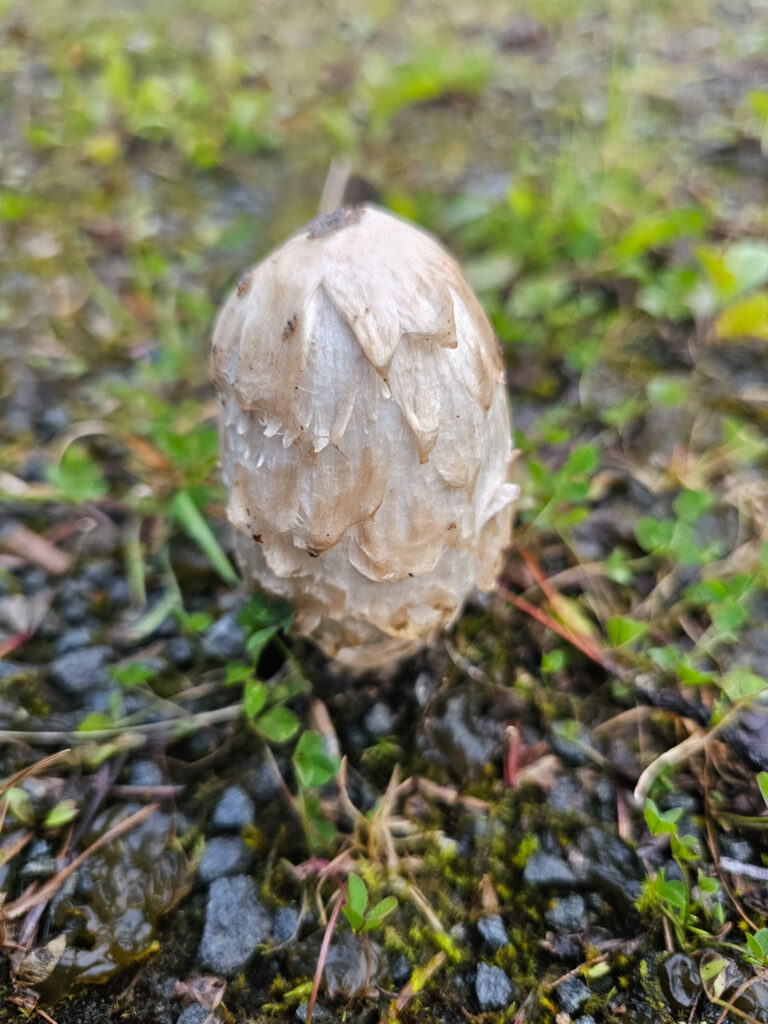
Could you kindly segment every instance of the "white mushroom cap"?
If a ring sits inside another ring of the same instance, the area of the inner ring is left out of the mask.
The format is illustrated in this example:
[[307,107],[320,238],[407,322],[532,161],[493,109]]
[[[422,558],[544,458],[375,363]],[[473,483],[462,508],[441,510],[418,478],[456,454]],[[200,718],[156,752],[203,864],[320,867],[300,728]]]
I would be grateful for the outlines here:
[[288,599],[295,605],[297,628],[352,669],[374,668],[418,649],[453,622],[473,588],[491,589],[511,532],[512,502],[518,490],[510,481],[511,436],[502,361],[490,324],[456,262],[427,233],[375,208],[344,209],[315,219],[243,278],[222,309],[213,336],[212,376],[221,396],[221,450],[229,518],[236,528],[235,548],[246,582]]

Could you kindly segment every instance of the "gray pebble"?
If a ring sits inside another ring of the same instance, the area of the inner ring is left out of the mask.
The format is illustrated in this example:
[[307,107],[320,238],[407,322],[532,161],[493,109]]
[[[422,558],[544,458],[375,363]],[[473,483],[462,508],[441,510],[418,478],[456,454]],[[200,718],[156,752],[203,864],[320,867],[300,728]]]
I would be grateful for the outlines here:
[[226,789],[215,808],[213,815],[212,824],[214,828],[220,831],[236,831],[254,822],[254,806],[253,802],[246,792],[239,786],[231,786]]
[[245,633],[238,621],[239,612],[229,612],[212,625],[205,633],[203,637],[203,647],[207,654],[228,660],[240,658],[244,649]]
[[62,690],[71,695],[80,695],[94,689],[104,688],[112,684],[106,668],[113,655],[111,648],[103,646],[81,648],[59,656],[52,661],[50,668],[51,681]]
[[268,938],[270,925],[269,915],[257,897],[253,881],[246,875],[215,879],[209,888],[204,929],[199,951],[199,957],[204,968],[226,977],[230,977],[239,972],[248,962],[254,953],[257,946]]
[[509,939],[499,914],[485,916],[479,919],[477,923],[478,931],[483,941],[484,945],[489,951],[494,952],[502,948],[508,944]]
[[285,906],[277,909],[273,916],[272,925],[272,939],[277,944],[281,944],[287,942],[294,937],[297,931],[299,919],[299,912],[295,907]]
[[24,594],[28,596],[33,594],[45,587],[48,581],[48,577],[45,571],[38,567],[33,566],[25,570],[21,577],[21,587]]
[[572,934],[582,931],[586,924],[586,907],[583,897],[577,893],[572,893],[562,898],[555,900],[552,905],[545,913],[546,922],[553,930],[561,934]]
[[244,873],[249,866],[252,859],[252,853],[238,836],[219,836],[208,840],[198,867],[198,878],[205,883],[209,883],[220,877]]
[[505,1008],[512,1000],[512,986],[506,974],[501,968],[481,963],[478,968],[475,983],[475,992],[482,1011]]
[[364,718],[364,725],[369,734],[375,737],[382,737],[391,734],[393,730],[393,717],[392,712],[388,705],[381,701],[377,701],[369,710]]
[[[316,1003],[312,1019],[313,1024],[334,1024],[336,1018],[327,1010]],[[306,1021],[308,1012],[308,1002],[303,1002],[297,1008],[295,1014],[296,1019],[301,1022]]]
[[136,761],[131,765],[129,775],[129,783],[134,786],[155,787],[163,784],[163,776],[160,767],[154,760],[144,758]]
[[574,977],[566,980],[555,989],[555,997],[562,1010],[572,1016],[574,1013],[578,1012],[591,996],[591,991],[585,983],[579,978]]
[[403,987],[411,978],[413,968],[411,962],[405,954],[399,953],[394,959],[391,965],[391,973],[393,982],[398,989]]
[[209,1017],[209,1012],[206,1008],[199,1004],[192,1004],[182,1011],[177,1020],[177,1024],[204,1024],[207,1020],[209,1024],[219,1024],[220,1018],[216,1017]]
[[169,663],[178,668],[184,669],[190,666],[194,660],[196,652],[196,646],[194,642],[190,637],[182,636],[177,636],[170,639],[166,644],[163,652]]
[[561,858],[538,850],[530,856],[524,868],[523,877],[526,884],[542,887],[558,886],[573,887],[576,883],[576,877],[567,863]]
[[92,643],[93,638],[93,634],[92,630],[85,626],[79,626],[68,630],[57,639],[54,645],[55,654],[62,655],[87,646]]

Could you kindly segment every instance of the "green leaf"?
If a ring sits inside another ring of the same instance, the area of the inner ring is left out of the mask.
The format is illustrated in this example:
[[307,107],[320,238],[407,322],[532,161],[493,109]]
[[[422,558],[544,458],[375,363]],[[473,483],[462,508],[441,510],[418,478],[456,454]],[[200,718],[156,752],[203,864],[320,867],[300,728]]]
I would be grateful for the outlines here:
[[43,824],[45,828],[55,829],[70,823],[76,817],[79,812],[76,802],[72,799],[66,799],[58,803],[46,814]]
[[171,499],[168,506],[169,514],[178,522],[204,553],[224,582],[233,586],[238,583],[238,576],[188,491],[180,489]]
[[706,685],[713,683],[717,680],[714,672],[702,671],[692,664],[689,659],[683,658],[680,663],[677,670],[679,679],[683,684],[691,686]]
[[368,931],[375,927],[379,926],[385,917],[389,915],[398,905],[396,897],[390,895],[384,898],[371,909],[368,914],[366,923],[364,927],[364,931]]
[[649,380],[646,386],[646,393],[649,400],[653,405],[676,407],[682,405],[687,399],[689,384],[688,378],[664,374],[658,374]]
[[227,667],[224,681],[224,685],[229,686],[238,684],[243,682],[253,675],[253,667],[241,662],[230,662]]
[[196,612],[188,613],[182,608],[177,608],[174,613],[179,621],[182,628],[188,632],[200,634],[206,631],[214,622],[213,616],[206,612]]
[[91,712],[81,721],[77,728],[78,732],[102,731],[102,730],[115,728],[115,722],[106,715],[100,712]]
[[352,929],[356,934],[362,931],[365,922],[363,916],[347,904],[346,904],[341,908]]
[[270,625],[258,630],[251,634],[246,638],[245,647],[248,652],[254,659],[254,664],[257,664],[261,654],[268,643],[279,631],[279,625]]
[[578,446],[572,450],[558,475],[568,476],[580,474],[588,474],[594,471],[598,464],[599,458],[597,450],[595,446],[591,444],[587,444]]
[[621,261],[634,258],[651,249],[669,245],[681,237],[700,235],[704,228],[706,221],[703,213],[694,209],[673,209],[652,214],[639,218],[635,221],[616,247],[616,257]]
[[679,836],[673,832],[670,836],[671,852],[676,859],[683,860],[692,860],[697,858],[700,852],[695,837],[689,834]]
[[269,742],[282,743],[292,738],[298,730],[300,725],[298,718],[290,709],[280,706],[270,708],[254,722],[258,730]]
[[674,908],[682,910],[688,905],[688,894],[686,885],[681,880],[664,880],[658,888],[659,894],[664,901]]
[[542,655],[541,664],[542,672],[555,673],[561,671],[565,667],[566,661],[565,652],[561,649],[556,649]]
[[715,629],[721,634],[729,634],[738,630],[749,618],[749,609],[743,605],[732,601],[728,601],[715,606],[710,612]]
[[765,961],[768,957],[768,928],[761,928],[753,935],[747,935],[746,940],[748,950],[758,961]]
[[58,465],[49,467],[46,472],[47,480],[61,492],[62,498],[77,504],[98,500],[108,493],[108,486],[102,475],[101,469],[91,457],[85,448],[77,444],[71,444],[64,452]]
[[701,964],[699,972],[702,981],[708,983],[723,971],[728,966],[729,961],[720,957],[710,960],[705,963]]
[[714,499],[708,492],[686,489],[675,498],[673,505],[675,512],[682,521],[692,525],[699,519],[701,515],[711,507]]
[[647,654],[658,667],[665,671],[670,672],[675,671],[678,667],[682,656],[676,646],[670,644],[663,647],[655,647],[648,649]]
[[617,647],[633,643],[647,633],[647,624],[624,617],[613,617],[607,623],[607,635],[612,645]]
[[732,276],[735,290],[739,292],[745,292],[761,286],[768,281],[768,242],[756,239],[742,239],[729,246],[723,258],[723,264],[728,273]]
[[293,610],[290,604],[282,599],[269,597],[263,594],[258,593],[251,596],[248,602],[241,610],[238,616],[238,621],[244,628],[248,634],[256,633],[260,630],[274,625],[286,632],[290,629],[293,616]]
[[706,876],[699,873],[697,882],[699,890],[703,893],[710,895],[717,893],[720,887],[717,879]]
[[716,322],[716,332],[718,337],[725,340],[737,339],[744,337],[752,337],[768,341],[768,294],[758,293],[736,302],[721,313]]
[[760,792],[766,805],[768,806],[768,772],[762,771],[757,774],[756,777]]
[[635,535],[638,542],[643,549],[652,553],[666,553],[669,549],[672,542],[675,530],[675,523],[670,520],[661,520],[651,517],[640,517],[635,524]]
[[[258,680],[254,679],[248,679],[245,684],[243,696],[243,706],[247,716],[252,719],[261,712],[267,700],[268,692],[266,685]],[[264,731],[259,721],[258,726],[260,731]]]
[[626,557],[623,552],[618,549],[614,549],[606,559],[603,564],[603,572],[606,577],[614,582],[624,585],[628,585],[632,582],[634,575],[632,569],[628,566]]
[[132,688],[157,677],[158,673],[158,669],[138,660],[122,666],[113,666],[108,669],[109,675],[126,688]]
[[311,731],[305,731],[299,739],[293,757],[294,766],[300,781],[307,788],[322,785],[329,781],[338,771],[340,764],[338,758],[329,757],[324,751],[322,738],[318,733]]
[[349,906],[360,915],[364,915],[368,901],[368,893],[364,882],[357,874],[350,872],[347,881]]
[[34,824],[34,811],[29,796],[25,790],[19,787],[10,787],[3,795],[7,803],[9,813],[23,825],[30,826]]
[[753,696],[765,690],[768,684],[764,678],[744,668],[734,668],[723,677],[720,683],[721,687],[728,697],[733,701],[746,697]]
[[644,811],[645,820],[652,835],[672,834],[676,832],[676,826],[683,813],[682,807],[674,807],[665,812],[661,811],[655,801],[651,798],[647,798],[645,802]]

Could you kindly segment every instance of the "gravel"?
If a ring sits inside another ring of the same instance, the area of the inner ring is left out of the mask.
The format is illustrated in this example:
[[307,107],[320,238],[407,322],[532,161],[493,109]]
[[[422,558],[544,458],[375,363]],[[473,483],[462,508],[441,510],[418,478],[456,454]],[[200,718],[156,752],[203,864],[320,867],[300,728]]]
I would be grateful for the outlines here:
[[79,696],[91,690],[109,687],[111,683],[106,667],[115,655],[112,649],[106,646],[84,647],[62,655],[54,659],[50,667],[50,679],[57,687],[72,696]]
[[220,836],[210,839],[206,845],[198,867],[198,878],[205,883],[209,883],[220,877],[245,873],[250,865],[252,858],[252,853],[238,836]]
[[563,934],[576,934],[586,927],[586,907],[583,897],[576,892],[559,899],[554,900],[551,906],[545,913],[545,919],[548,925],[556,932]]
[[571,1016],[582,1008],[592,994],[587,985],[579,978],[567,978],[555,991],[555,997],[559,1006],[563,1011]]
[[563,859],[554,855],[537,851],[530,856],[524,868],[523,877],[525,883],[538,887],[566,887],[571,888],[576,885],[577,879],[570,867]]
[[481,963],[478,968],[475,983],[475,991],[482,1012],[495,1009],[501,1009],[509,1005],[512,998],[512,985],[502,968]]
[[484,947],[490,952],[494,952],[510,943],[500,915],[489,915],[479,919],[477,923],[478,931],[482,939]]
[[203,637],[203,646],[206,653],[227,660],[237,659],[242,656],[244,648],[245,634],[243,629],[238,622],[239,611],[233,611],[224,615],[207,630]]
[[231,786],[225,790],[214,810],[212,822],[213,828],[219,831],[236,831],[254,822],[255,811],[253,802],[246,792],[239,786]]
[[229,978],[242,970],[254,954],[258,945],[268,939],[270,926],[269,915],[257,897],[253,881],[244,874],[232,877],[215,879],[209,888],[203,935],[199,949],[199,958],[204,968]]

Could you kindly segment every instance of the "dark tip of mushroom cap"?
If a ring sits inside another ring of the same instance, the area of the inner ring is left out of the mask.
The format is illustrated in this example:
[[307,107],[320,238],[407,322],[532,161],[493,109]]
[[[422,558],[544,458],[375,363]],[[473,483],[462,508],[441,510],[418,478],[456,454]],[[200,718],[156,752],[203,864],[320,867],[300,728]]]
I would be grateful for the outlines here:
[[317,216],[307,227],[307,238],[312,239],[325,237],[359,222],[365,212],[364,207],[350,207],[348,208],[340,208],[330,213]]

